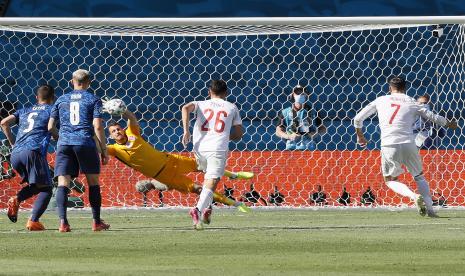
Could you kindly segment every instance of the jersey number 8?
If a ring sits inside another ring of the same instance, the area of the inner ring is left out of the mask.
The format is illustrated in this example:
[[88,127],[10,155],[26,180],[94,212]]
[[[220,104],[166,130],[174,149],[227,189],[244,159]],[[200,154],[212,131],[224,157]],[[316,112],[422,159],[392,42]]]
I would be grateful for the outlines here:
[[80,121],[79,110],[79,102],[70,102],[70,123],[73,125],[78,125]]

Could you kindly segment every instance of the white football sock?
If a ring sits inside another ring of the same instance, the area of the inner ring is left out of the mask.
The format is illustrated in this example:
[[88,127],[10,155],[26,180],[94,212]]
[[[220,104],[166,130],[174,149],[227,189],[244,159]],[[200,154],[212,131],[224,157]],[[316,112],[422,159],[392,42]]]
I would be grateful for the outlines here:
[[213,192],[212,190],[207,188],[203,188],[200,194],[198,202],[196,208],[202,213],[203,210],[212,204],[213,198]]
[[397,181],[389,181],[385,183],[390,189],[399,194],[410,198],[412,200],[416,200],[417,196],[416,195],[409,187],[402,183]]
[[417,188],[419,192],[423,197],[426,207],[428,211],[432,211],[433,210],[432,201],[429,185],[424,176],[422,175],[419,176],[413,177],[417,184]]

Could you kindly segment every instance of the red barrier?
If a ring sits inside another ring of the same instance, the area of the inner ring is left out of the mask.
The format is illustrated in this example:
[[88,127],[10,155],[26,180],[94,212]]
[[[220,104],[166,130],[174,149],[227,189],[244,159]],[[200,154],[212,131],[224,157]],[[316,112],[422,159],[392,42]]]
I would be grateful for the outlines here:
[[[352,205],[359,205],[360,197],[369,185],[376,196],[377,204],[386,205],[396,205],[410,201],[399,198],[384,185],[380,171],[380,151],[258,151],[238,152],[231,152],[228,163],[228,169],[235,171],[253,171],[257,176],[250,181],[235,181],[224,179],[220,182],[219,191],[223,191],[224,185],[235,188],[235,198],[248,191],[250,183],[254,183],[256,189],[266,200],[276,184],[285,198],[285,205],[294,206],[309,206],[308,198],[315,191],[317,185],[321,185],[323,189],[327,194],[329,204],[338,205],[337,200],[344,185],[352,197]],[[465,154],[462,150],[435,150],[429,152],[423,151],[424,167],[425,176],[430,183],[431,189],[441,192],[450,206],[465,205],[465,191],[463,185]],[[103,205],[119,207],[126,206],[143,206],[142,195],[135,190],[134,186],[136,182],[144,177],[112,157],[111,163],[103,168],[101,181],[103,196]],[[20,187],[19,177],[1,181],[0,207],[4,209],[9,196],[14,195]],[[197,197],[193,195],[187,196],[174,191],[164,193],[164,204],[171,206],[177,205],[190,206],[195,202]],[[415,184],[409,175],[405,174],[400,180],[415,189]],[[151,192],[149,196],[149,205],[158,205],[158,194]],[[202,174],[189,175],[201,183]],[[82,195],[87,204],[87,195]],[[81,176],[80,181],[86,182]],[[28,208],[30,203],[23,205]]]

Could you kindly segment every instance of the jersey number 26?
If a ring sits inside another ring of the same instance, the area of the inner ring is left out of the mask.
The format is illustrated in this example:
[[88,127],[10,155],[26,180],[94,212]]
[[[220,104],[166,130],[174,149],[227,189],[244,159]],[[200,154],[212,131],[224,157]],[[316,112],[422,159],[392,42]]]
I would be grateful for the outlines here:
[[228,116],[227,112],[225,111],[218,111],[215,116],[215,111],[211,109],[205,109],[203,112],[206,119],[204,123],[203,123],[201,127],[201,131],[209,131],[209,122],[215,117],[214,130],[214,131],[218,133],[222,133],[224,131],[225,127],[225,122],[221,119]]

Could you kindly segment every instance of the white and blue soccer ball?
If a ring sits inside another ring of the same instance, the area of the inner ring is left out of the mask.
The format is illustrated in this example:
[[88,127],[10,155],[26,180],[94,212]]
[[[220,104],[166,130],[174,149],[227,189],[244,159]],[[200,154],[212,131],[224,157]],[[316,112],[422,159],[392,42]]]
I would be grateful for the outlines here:
[[124,102],[120,99],[112,99],[107,101],[103,104],[103,108],[105,112],[107,112],[112,115],[122,115],[127,109],[127,108]]

